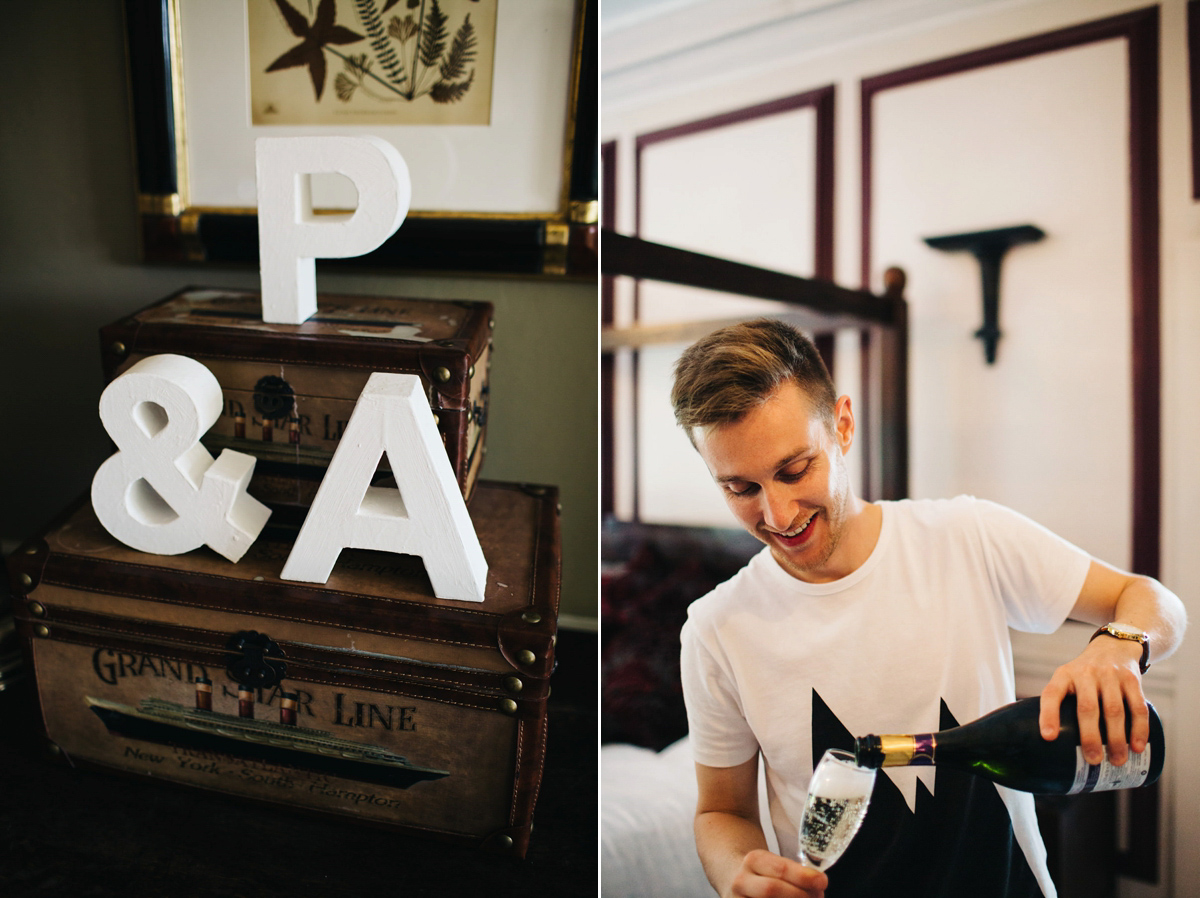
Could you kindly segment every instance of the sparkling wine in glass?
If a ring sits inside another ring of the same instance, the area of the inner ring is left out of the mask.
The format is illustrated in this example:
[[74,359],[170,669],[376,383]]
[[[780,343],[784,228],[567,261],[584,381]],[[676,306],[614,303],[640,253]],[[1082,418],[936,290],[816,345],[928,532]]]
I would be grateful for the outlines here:
[[811,778],[799,833],[799,858],[802,863],[823,871],[829,868],[843,853],[857,832],[866,814],[875,778],[875,769],[857,766],[853,753],[834,749],[825,751]]

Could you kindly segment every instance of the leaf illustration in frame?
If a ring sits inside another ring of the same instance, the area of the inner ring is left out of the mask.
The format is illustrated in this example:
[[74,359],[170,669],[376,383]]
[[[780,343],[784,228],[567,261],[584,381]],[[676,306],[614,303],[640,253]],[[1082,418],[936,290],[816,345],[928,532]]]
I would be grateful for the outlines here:
[[431,88],[430,96],[433,101],[439,103],[452,103],[461,100],[469,88],[474,78],[474,69],[466,81],[451,83],[440,81]]
[[386,80],[390,85],[401,86],[407,81],[407,74],[401,60],[397,55],[389,38],[394,36],[390,27],[385,29],[381,12],[376,9],[375,0],[355,0],[358,14],[370,39],[371,46],[379,63],[386,75]]
[[419,29],[411,12],[403,21],[396,16],[391,17],[388,24],[388,35],[403,44],[412,38],[415,37]]
[[293,35],[302,38],[302,42],[278,58],[267,67],[266,71],[271,72],[299,66],[307,66],[313,84],[315,96],[319,103],[323,93],[326,75],[324,49],[327,44],[348,44],[363,40],[363,36],[335,22],[336,12],[336,0],[321,0],[312,24],[286,0],[273,0]]
[[441,10],[438,0],[432,0],[432,7],[426,20],[422,26],[420,61],[426,68],[431,68],[437,65],[445,46],[446,39],[448,35],[446,29],[447,18]]
[[[407,2],[387,4],[386,0],[246,0],[251,78],[251,120],[254,125],[329,125],[344,126],[422,124],[447,125],[489,125],[496,67],[498,0],[416,0],[410,13]],[[335,24],[361,36],[359,42],[344,46],[327,42],[320,47],[326,67],[324,91],[320,99],[306,59],[290,67],[291,74],[267,69],[281,59],[291,61],[302,52],[295,44],[304,42],[304,29],[316,30],[318,7],[333,1]],[[293,23],[285,26],[283,2],[292,10]]]
[[474,61],[476,53],[476,41],[474,29],[469,13],[456,33],[449,52],[441,64],[440,71],[443,81],[448,82],[453,81],[461,77],[469,65]]

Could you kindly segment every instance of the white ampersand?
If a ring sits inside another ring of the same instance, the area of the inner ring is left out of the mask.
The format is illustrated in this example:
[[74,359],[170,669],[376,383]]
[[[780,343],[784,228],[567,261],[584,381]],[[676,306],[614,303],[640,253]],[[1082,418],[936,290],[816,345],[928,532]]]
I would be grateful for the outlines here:
[[100,399],[99,412],[103,425],[119,450],[99,467],[92,482],[91,499],[98,519],[114,538],[139,551],[172,556],[207,545],[230,561],[237,562],[261,532],[271,511],[246,492],[256,458],[226,448],[216,461],[198,441],[220,416],[223,401],[219,382],[203,364],[183,356],[166,354],[144,358],[107,386]]

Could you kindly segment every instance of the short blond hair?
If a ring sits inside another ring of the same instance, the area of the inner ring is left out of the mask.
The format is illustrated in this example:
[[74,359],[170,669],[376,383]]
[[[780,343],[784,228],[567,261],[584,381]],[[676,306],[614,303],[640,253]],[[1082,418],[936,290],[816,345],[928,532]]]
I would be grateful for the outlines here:
[[814,413],[822,417],[828,428],[833,429],[836,392],[827,368],[812,341],[796,328],[779,320],[764,318],[722,328],[696,342],[685,351],[676,363],[671,398],[677,422],[692,440],[694,428],[735,422],[753,408],[760,406],[785,382],[794,380],[808,398]]

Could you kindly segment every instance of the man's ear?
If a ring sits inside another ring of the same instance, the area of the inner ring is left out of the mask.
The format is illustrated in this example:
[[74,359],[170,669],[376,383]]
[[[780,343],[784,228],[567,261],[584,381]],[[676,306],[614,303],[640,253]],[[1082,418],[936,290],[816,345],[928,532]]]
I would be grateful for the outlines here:
[[855,431],[855,421],[850,396],[842,395],[836,402],[834,408],[835,435],[842,454],[846,453],[852,445]]

